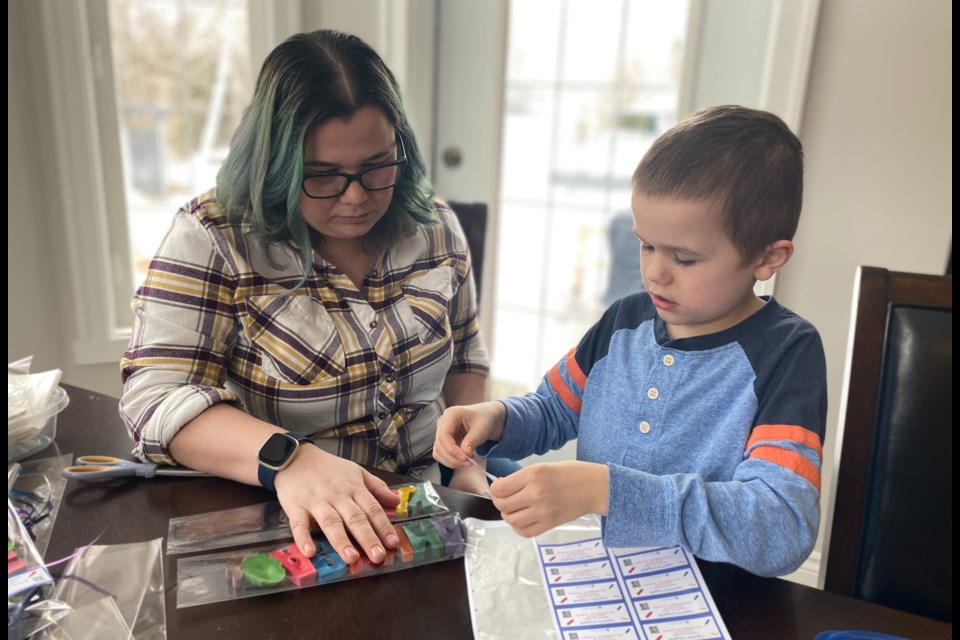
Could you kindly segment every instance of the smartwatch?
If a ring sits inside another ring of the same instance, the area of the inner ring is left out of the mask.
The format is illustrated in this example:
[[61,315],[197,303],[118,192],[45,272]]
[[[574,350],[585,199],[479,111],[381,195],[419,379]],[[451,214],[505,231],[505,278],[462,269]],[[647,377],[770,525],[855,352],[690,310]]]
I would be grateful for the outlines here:
[[292,461],[302,442],[314,443],[309,437],[299,434],[286,432],[272,434],[261,448],[258,454],[258,478],[262,486],[275,493],[276,492],[274,484],[276,474],[288,466]]

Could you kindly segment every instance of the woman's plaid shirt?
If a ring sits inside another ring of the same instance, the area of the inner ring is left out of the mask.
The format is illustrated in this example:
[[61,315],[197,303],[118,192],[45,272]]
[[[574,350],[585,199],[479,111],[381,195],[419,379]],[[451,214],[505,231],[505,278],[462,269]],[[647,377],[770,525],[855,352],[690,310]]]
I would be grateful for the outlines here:
[[310,436],[325,450],[364,465],[412,473],[430,464],[436,421],[443,409],[442,389],[447,373],[488,373],[488,356],[479,331],[476,300],[466,241],[455,214],[442,202],[436,204],[440,223],[403,238],[374,260],[360,291],[344,274],[314,253],[314,267],[304,286],[290,295],[283,295],[303,274],[292,245],[271,245],[268,256],[246,227],[229,225],[212,190],[178,211],[133,301],[135,320],[130,344],[120,364],[124,389],[119,411],[132,434],[136,456],[158,463],[174,463],[166,448],[179,429],[216,402],[231,402],[264,421]]

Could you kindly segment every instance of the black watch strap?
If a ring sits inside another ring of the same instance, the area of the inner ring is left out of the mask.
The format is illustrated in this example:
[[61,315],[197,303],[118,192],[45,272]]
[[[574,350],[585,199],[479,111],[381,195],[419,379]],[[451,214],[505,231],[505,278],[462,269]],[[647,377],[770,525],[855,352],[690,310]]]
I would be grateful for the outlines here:
[[302,444],[307,443],[315,444],[310,437],[300,434],[287,432],[274,434],[265,442],[258,455],[258,479],[261,485],[272,492],[276,493],[275,484],[276,474],[290,464]]

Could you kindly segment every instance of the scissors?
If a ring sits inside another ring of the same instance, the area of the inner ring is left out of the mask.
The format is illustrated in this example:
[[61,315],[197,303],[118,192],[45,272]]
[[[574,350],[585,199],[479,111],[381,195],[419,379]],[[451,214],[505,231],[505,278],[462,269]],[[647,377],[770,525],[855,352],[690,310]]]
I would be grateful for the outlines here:
[[77,457],[76,465],[65,468],[62,472],[62,476],[69,479],[75,479],[83,481],[104,481],[115,477],[136,476],[151,478],[156,475],[210,477],[207,473],[185,468],[169,468],[150,463],[142,463],[125,460],[111,456],[90,455]]

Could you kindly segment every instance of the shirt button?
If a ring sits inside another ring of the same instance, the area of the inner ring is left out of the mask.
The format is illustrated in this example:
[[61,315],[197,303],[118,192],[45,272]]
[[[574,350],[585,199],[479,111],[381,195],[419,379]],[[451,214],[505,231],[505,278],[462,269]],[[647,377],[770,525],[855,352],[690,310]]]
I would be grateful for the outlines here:
[[378,326],[378,321],[375,319],[369,323],[369,326],[371,329],[376,328],[377,324]]
[[395,380],[395,379],[392,375],[388,375],[386,376],[385,377],[385,381],[392,384]]
[[639,425],[639,429],[641,433],[645,434],[649,433],[650,429],[651,429],[650,424],[646,421],[642,421]]
[[663,364],[668,367],[673,365],[675,362],[675,357],[671,354],[665,354],[662,359]]
[[660,393],[658,389],[654,387],[650,387],[647,392],[647,397],[652,400],[656,400],[659,397]]
[[387,418],[387,413],[383,412],[381,412],[377,414],[377,418],[380,420],[383,420]]
[[371,275],[375,277],[376,276],[378,275],[378,271],[377,270],[373,270],[371,273]]

